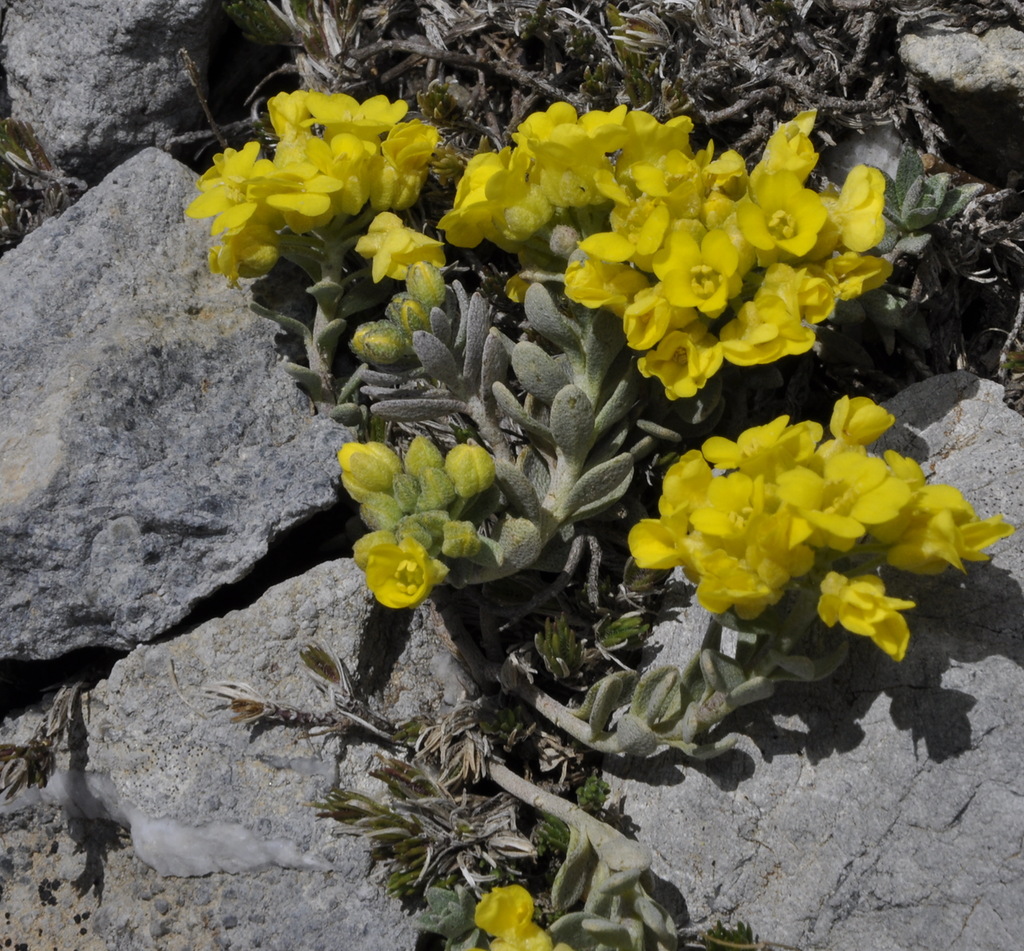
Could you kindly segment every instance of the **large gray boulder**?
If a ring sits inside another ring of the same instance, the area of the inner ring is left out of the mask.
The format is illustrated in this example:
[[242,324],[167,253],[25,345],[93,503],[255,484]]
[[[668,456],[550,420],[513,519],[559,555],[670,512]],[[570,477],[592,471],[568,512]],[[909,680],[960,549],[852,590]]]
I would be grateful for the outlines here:
[[206,74],[212,46],[223,20],[218,0],[100,0],[74,3],[66,0],[35,0],[6,4],[0,50],[12,117],[32,124],[50,158],[66,172],[94,183],[132,154],[151,146],[165,148],[175,135],[201,127],[204,122],[198,98],[190,83],[178,53],[187,49],[202,76]]
[[962,159],[966,170],[999,186],[1014,185],[1013,176],[1024,174],[1024,33],[1008,26],[994,28],[980,36],[964,30],[956,30],[914,20],[903,31],[900,42],[900,56],[905,66],[936,105],[939,112],[949,117],[943,128]]
[[[892,593],[918,601],[909,617],[913,640],[905,660],[897,665],[865,638],[853,637],[849,659],[830,680],[810,685],[782,685],[771,702],[735,715],[731,726],[742,734],[738,749],[704,765],[687,764],[669,753],[643,762],[608,762],[607,769],[641,840],[654,850],[654,870],[667,884],[658,896],[700,929],[720,919],[748,921],[765,941],[832,951],[904,951],[909,948],[999,948],[1015,946],[1024,927],[1020,883],[1024,878],[1024,761],[1024,714],[1018,701],[1024,690],[1024,559],[1018,534],[997,544],[991,563],[934,577],[890,579]],[[962,372],[914,385],[889,404],[898,421],[885,445],[919,460],[931,478],[958,486],[982,516],[1003,512],[1012,524],[1024,525],[1021,473],[1024,462],[1024,420],[1002,404],[1002,388]],[[657,629],[658,663],[685,662],[704,634],[708,616],[700,607],[686,606]]]
[[0,658],[48,659],[87,645],[123,648],[155,638],[183,619],[200,599],[245,575],[282,533],[337,501],[338,466],[335,456],[348,431],[323,417],[313,417],[308,400],[277,365],[276,325],[249,312],[249,291],[233,288],[207,270],[208,225],[182,216],[194,193],[194,174],[155,148],[128,161],[62,216],[46,223],[0,261],[0,569]]
[[[309,712],[330,710],[297,656],[306,643],[319,642],[331,647],[350,667],[359,698],[394,719],[421,710],[436,712],[461,692],[449,654],[422,624],[375,606],[360,571],[348,560],[335,560],[270,589],[249,608],[206,623],[190,633],[157,645],[142,645],[115,666],[108,678],[85,696],[70,753],[60,753],[59,770],[42,793],[31,791],[0,811],[0,909],[0,936],[28,946],[76,948],[80,951],[190,951],[202,948],[261,948],[265,951],[412,950],[416,923],[383,890],[383,871],[372,872],[365,840],[344,835],[337,823],[317,818],[311,805],[337,784],[378,797],[384,786],[367,776],[380,746],[357,733],[310,738],[301,727],[232,724],[231,713],[202,689],[218,680],[245,681],[265,696]],[[27,740],[42,714],[30,711],[0,727],[0,744]]]

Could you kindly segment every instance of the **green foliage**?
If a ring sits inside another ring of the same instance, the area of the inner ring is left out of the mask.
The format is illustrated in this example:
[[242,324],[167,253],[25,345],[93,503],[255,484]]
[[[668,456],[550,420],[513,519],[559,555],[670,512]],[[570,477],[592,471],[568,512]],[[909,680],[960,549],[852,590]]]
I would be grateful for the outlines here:
[[533,841],[539,858],[553,857],[560,858],[565,856],[569,847],[570,833],[569,826],[562,820],[550,815],[543,815],[533,834]]
[[577,672],[583,664],[584,651],[564,614],[553,620],[546,617],[543,630],[535,635],[535,645],[549,672],[557,679],[567,679]]
[[985,186],[978,184],[952,185],[952,175],[946,173],[928,174],[920,157],[914,149],[906,148],[901,156],[895,178],[885,175],[886,181],[885,202],[886,234],[879,246],[879,251],[920,255],[932,239],[932,235],[927,229],[940,222],[960,214],[967,205]]
[[421,929],[441,935],[446,939],[444,951],[466,951],[471,948],[481,946],[485,940],[483,932],[475,926],[474,917],[476,903],[470,892],[461,885],[457,885],[452,888],[427,888],[424,895],[429,909],[418,918]]
[[244,37],[252,42],[264,45],[288,44],[294,42],[296,38],[287,21],[278,9],[268,0],[225,0],[223,7],[225,12],[243,31]]
[[49,159],[30,125],[13,119],[0,120],[0,252],[19,243],[22,238],[45,220],[58,214],[70,205],[84,187],[82,183],[62,176]]
[[736,949],[751,949],[760,946],[749,925],[741,922],[731,927],[727,927],[719,920],[713,928],[702,936],[706,951],[736,951]]
[[602,811],[610,791],[610,785],[596,774],[591,774],[586,780],[576,791],[577,801],[580,807],[590,814],[597,814]]

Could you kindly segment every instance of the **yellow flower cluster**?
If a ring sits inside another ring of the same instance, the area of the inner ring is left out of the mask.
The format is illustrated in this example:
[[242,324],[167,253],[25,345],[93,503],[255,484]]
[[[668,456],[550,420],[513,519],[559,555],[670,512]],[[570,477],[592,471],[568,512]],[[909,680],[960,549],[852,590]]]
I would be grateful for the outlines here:
[[477,906],[474,918],[476,926],[495,938],[490,943],[490,951],[573,951],[565,942],[554,945],[549,934],[533,921],[534,900],[526,889],[517,885],[496,888],[482,897]]
[[905,619],[899,612],[914,604],[885,596],[884,583],[871,573],[850,577],[831,568],[840,562],[882,563],[921,574],[936,574],[951,565],[963,571],[963,562],[988,560],[982,550],[1015,530],[998,515],[981,521],[959,491],[950,485],[928,484],[918,463],[891,450],[881,458],[868,455],[866,447],[894,423],[893,416],[867,398],[842,398],[836,403],[830,423],[831,439],[822,442],[823,428],[813,421],[790,425],[786,416],[743,432],[736,441],[714,436],[681,458],[666,473],[657,519],[644,519],[630,531],[629,545],[638,565],[659,570],[680,566],[697,586],[698,601],[710,612],[732,611],[749,620],[780,599],[793,584],[821,588],[817,614],[830,626],[838,622],[850,632],[868,636],[896,660],[903,659],[909,636]]
[[365,573],[368,587],[380,603],[390,608],[414,607],[427,598],[433,588],[447,577],[449,569],[440,557],[463,558],[476,556],[483,545],[474,522],[460,518],[495,482],[495,465],[490,453],[478,446],[459,444],[444,456],[428,438],[414,437],[403,460],[383,442],[346,443],[338,453],[343,486],[360,507],[361,518],[371,530],[354,544],[354,561]]
[[[379,212],[408,208],[418,199],[438,138],[438,130],[417,120],[403,121],[408,105],[379,95],[361,103],[347,95],[302,91],[279,94],[268,101],[269,118],[278,139],[273,159],[261,157],[260,143],[251,141],[240,150],[228,149],[214,157],[214,164],[196,183],[202,194],[192,202],[185,213],[194,218],[214,217],[210,233],[221,236],[221,244],[210,251],[210,269],[234,282],[240,277],[255,277],[269,272],[279,257],[280,233],[286,228],[298,236],[325,227],[339,216],[357,216],[367,205]],[[400,276],[401,267],[390,267],[399,234],[390,218],[375,228],[390,237],[387,265],[374,260],[375,275]],[[429,249],[430,259],[436,261],[440,243],[406,229],[404,244]]]
[[879,170],[859,165],[850,172],[841,190],[830,188],[820,193],[804,186],[818,159],[809,137],[816,113],[804,112],[774,132],[759,163],[748,173],[743,156],[731,150],[715,158],[713,145],[694,154],[690,144],[691,120],[681,116],[661,124],[649,114],[624,107],[578,115],[570,104],[558,103],[527,118],[513,137],[516,146],[472,158],[458,187],[454,208],[439,223],[452,245],[474,246],[484,239],[523,254],[533,236],[550,236],[556,226],[570,225],[584,238],[577,244],[586,257],[569,262],[565,275],[567,296],[588,307],[610,309],[622,318],[629,346],[646,354],[638,362],[642,374],[660,379],[670,398],[693,396],[726,361],[741,366],[767,363],[811,349],[815,338],[813,326],[830,315],[837,299],[851,299],[884,283],[892,268],[883,258],[863,254],[883,237],[884,178]]

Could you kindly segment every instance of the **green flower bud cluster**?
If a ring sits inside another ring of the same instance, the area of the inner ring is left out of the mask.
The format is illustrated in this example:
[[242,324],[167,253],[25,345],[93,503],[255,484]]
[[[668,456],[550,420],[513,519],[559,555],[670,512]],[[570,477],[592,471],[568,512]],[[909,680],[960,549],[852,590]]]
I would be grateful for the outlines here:
[[338,452],[343,484],[351,497],[360,503],[360,516],[370,531],[354,544],[354,560],[366,573],[368,586],[380,602],[390,607],[410,607],[421,602],[450,571],[444,559],[489,560],[490,540],[480,533],[479,526],[494,513],[501,497],[495,484],[495,465],[490,453],[478,446],[460,443],[445,454],[425,436],[414,437],[403,459],[383,443],[348,443]]
[[433,308],[441,306],[445,300],[445,283],[441,271],[431,263],[420,261],[409,266],[405,279],[406,291],[396,294],[387,306],[384,319],[361,324],[354,333],[350,347],[361,361],[380,366],[389,366],[406,362],[413,356],[413,334],[417,331],[429,331],[431,327],[430,314]]

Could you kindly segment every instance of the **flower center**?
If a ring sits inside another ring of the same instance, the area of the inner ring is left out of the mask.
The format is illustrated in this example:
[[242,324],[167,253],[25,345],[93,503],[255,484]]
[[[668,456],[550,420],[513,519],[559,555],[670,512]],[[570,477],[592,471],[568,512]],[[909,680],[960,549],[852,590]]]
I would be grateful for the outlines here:
[[691,289],[696,296],[703,298],[707,298],[713,295],[718,288],[719,281],[717,272],[709,265],[703,264],[690,268]]
[[797,233],[797,226],[791,215],[784,210],[780,209],[775,211],[768,220],[767,225],[768,230],[774,239],[779,240],[783,240],[791,238]]

